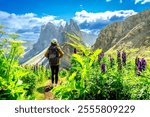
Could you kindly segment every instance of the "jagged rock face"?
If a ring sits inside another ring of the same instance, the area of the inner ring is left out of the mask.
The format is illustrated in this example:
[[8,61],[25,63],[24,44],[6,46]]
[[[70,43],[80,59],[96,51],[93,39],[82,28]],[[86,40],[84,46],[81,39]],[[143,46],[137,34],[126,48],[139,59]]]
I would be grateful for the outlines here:
[[77,24],[78,23],[75,23],[71,18],[70,23],[71,24],[66,23],[66,27],[65,25],[64,29],[61,34],[61,38],[63,42],[65,42],[69,39],[65,36],[65,32],[75,35],[81,38],[82,38],[82,35],[80,30]]
[[70,63],[71,56],[73,52],[73,48],[69,45],[68,44],[64,44],[62,48],[63,52],[64,50],[64,55],[61,60],[61,64],[62,62],[61,67],[66,68],[70,68],[71,64]]
[[[48,47],[49,47],[50,43],[53,38],[57,38],[58,41],[61,46],[63,43],[68,41],[68,39],[65,34],[65,32],[67,32],[71,34],[75,35],[81,38],[82,38],[82,35],[80,30],[77,24],[72,20],[70,20],[70,24],[67,23],[65,27],[59,26],[61,27],[57,27],[53,24],[49,22],[48,24],[44,25],[41,27],[41,31],[40,36],[37,42],[33,45],[33,49],[28,52],[28,53],[24,55],[24,58],[20,60],[20,63],[24,63],[26,61],[30,59],[34,56],[38,54],[43,50]],[[71,54],[69,53],[71,52],[67,49],[71,47],[66,46],[65,50],[64,48],[65,53]],[[65,54],[64,57],[65,58],[69,59],[67,55]]]
[[100,33],[93,47],[94,50],[98,48],[102,48],[104,50],[102,51],[107,51],[112,48],[115,49],[121,48],[119,49],[128,48],[139,48],[143,46],[147,47],[150,46],[150,13],[150,9],[145,11],[129,17],[124,21],[122,22],[116,22],[108,26],[100,32]]
[[47,25],[44,25],[42,26],[40,36],[36,44],[34,44],[33,49],[39,51],[40,51],[47,47],[50,43],[51,39],[56,38],[57,38],[59,33],[58,30],[59,30],[58,27],[57,27],[53,24],[49,22]]
[[31,58],[42,51],[43,50],[50,45],[50,42],[52,38],[57,38],[58,34],[58,28],[53,24],[49,22],[50,23],[46,23],[48,24],[42,26],[41,29],[41,31],[38,41],[34,44],[32,49],[24,55],[24,58],[20,60],[20,63],[23,63]]

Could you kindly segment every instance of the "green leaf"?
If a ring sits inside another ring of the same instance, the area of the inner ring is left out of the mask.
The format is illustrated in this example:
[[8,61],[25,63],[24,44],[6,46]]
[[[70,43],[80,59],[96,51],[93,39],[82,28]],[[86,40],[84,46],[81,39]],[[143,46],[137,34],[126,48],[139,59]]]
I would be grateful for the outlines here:
[[81,67],[83,68],[84,63],[83,60],[82,56],[77,54],[73,54],[72,56],[79,64],[80,62]]
[[74,80],[75,77],[77,73],[75,72],[70,75],[72,76],[69,76],[68,80],[70,81]]
[[94,52],[90,57],[90,61],[89,66],[91,66],[96,59],[97,59],[99,54],[100,54],[102,50],[100,49],[98,49],[95,51]]

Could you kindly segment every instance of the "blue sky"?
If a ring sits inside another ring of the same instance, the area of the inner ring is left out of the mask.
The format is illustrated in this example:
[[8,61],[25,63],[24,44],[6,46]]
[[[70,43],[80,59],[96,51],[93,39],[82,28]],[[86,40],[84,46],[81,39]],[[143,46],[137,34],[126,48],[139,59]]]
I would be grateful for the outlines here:
[[38,36],[39,36],[40,30],[41,25],[48,23],[46,22],[51,22],[58,26],[61,25],[66,25],[64,24],[70,20],[68,19],[74,19],[79,25],[82,30],[87,32],[92,33],[98,34],[99,31],[106,26],[111,23],[117,21],[124,20],[125,18],[135,14],[142,11],[150,8],[150,0],[0,0],[0,24],[6,25],[8,33],[9,32],[16,32],[20,34],[22,39],[32,39],[37,40]]
[[[40,17],[47,15],[53,15],[58,16],[63,19],[68,20],[73,17],[76,12],[78,11],[85,10],[88,12],[101,12],[110,11],[123,10],[127,10],[131,9],[137,12],[143,11],[144,10],[150,8],[150,3],[148,3],[142,4],[142,0],[136,4],[134,2],[139,0],[0,0],[0,10],[5,11],[11,13],[21,14],[30,13],[34,13],[38,15]],[[148,1],[150,2],[150,0],[146,0]]]

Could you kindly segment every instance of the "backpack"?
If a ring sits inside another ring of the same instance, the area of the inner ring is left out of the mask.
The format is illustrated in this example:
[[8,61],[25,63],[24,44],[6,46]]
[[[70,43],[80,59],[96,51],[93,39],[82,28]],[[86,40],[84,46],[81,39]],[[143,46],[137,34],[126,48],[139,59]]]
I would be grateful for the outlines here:
[[53,65],[51,66],[56,65],[59,63],[59,56],[58,58],[59,54],[58,51],[57,46],[52,46],[49,48],[49,52],[48,57],[50,65]]

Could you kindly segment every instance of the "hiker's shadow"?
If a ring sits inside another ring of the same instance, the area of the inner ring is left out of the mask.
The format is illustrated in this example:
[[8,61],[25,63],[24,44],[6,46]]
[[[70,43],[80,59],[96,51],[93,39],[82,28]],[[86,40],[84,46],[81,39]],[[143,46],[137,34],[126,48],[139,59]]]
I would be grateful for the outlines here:
[[39,93],[43,93],[44,94],[46,92],[48,92],[53,88],[49,86],[45,86],[37,88],[37,90]]

